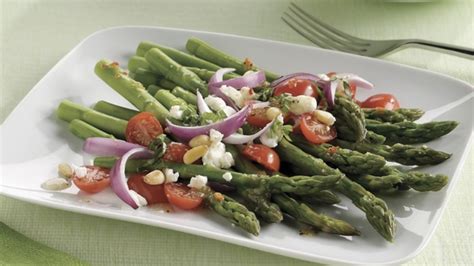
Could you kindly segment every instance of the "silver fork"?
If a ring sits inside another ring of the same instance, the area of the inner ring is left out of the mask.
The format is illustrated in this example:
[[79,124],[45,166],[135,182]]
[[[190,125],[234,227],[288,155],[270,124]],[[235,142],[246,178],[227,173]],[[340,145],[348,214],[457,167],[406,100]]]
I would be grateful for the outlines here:
[[350,35],[335,28],[314,17],[293,2],[288,8],[290,12],[284,12],[282,19],[292,28],[297,32],[315,44],[323,48],[337,50],[345,52],[357,54],[365,56],[376,57],[390,52],[404,45],[416,45],[424,48],[428,48],[455,55],[471,59],[474,59],[474,49],[470,48],[452,45],[419,39],[378,40],[363,39]]

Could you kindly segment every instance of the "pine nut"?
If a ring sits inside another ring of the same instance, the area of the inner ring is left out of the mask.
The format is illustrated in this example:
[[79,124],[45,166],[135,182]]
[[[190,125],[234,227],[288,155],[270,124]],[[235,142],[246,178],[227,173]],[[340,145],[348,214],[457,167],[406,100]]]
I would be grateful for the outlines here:
[[330,126],[334,124],[336,120],[334,116],[330,113],[326,111],[320,110],[316,110],[314,113],[314,114],[317,119],[318,120],[324,124]]
[[190,140],[189,145],[189,146],[193,148],[203,145],[210,145],[211,143],[209,137],[210,136],[204,135],[198,135]]
[[62,163],[58,165],[58,172],[59,176],[66,178],[71,178],[73,174],[73,170],[71,166],[69,164],[65,163]]
[[271,107],[266,110],[266,115],[267,119],[272,120],[273,120],[279,115],[282,113],[280,109],[276,107]]
[[70,187],[71,185],[71,183],[67,180],[63,178],[55,177],[57,178],[52,178],[44,182],[41,186],[42,188],[47,190],[58,191],[63,190]]
[[154,170],[143,177],[143,179],[146,184],[153,185],[159,185],[164,183],[165,179],[165,177],[162,171],[158,170]]
[[208,150],[208,146],[206,145],[200,145],[189,150],[184,154],[183,161],[186,164],[191,164],[193,163],[204,156],[207,152]]

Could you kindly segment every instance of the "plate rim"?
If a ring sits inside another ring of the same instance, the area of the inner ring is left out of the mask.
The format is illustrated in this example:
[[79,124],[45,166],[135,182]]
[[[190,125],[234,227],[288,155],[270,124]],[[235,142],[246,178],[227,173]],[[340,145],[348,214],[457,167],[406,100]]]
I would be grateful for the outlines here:
[[[111,219],[148,225],[208,238],[254,249],[270,253],[313,262],[353,264],[351,261],[320,255],[314,255],[296,250],[290,250],[276,246],[271,246],[267,244],[253,241],[251,237],[246,239],[238,238],[231,234],[227,234],[223,236],[219,233],[215,234],[195,228],[190,229],[186,226],[175,224],[171,225],[167,222],[162,222],[156,223],[140,217],[129,217],[124,214],[79,206],[47,201],[40,199],[40,200],[8,192],[8,191],[23,190],[20,188],[11,188],[4,186],[0,183],[0,188],[6,188],[0,190],[0,194],[14,199],[55,209]],[[287,47],[293,47],[320,51],[326,53],[332,53],[352,57],[379,63],[423,72],[430,75],[434,75],[462,85],[471,89],[467,95],[471,95],[471,99],[474,92],[474,87],[466,81],[455,78],[446,74],[386,60],[347,53],[339,51],[325,49],[314,46],[293,43],[234,34],[214,32],[180,28],[166,27],[143,25],[124,25],[104,28],[96,31],[85,37],[67,53],[50,69],[39,80],[17,104],[0,125],[0,132],[10,120],[11,114],[16,112],[28,95],[35,91],[44,80],[48,76],[58,68],[85,43],[96,36],[110,31],[119,30],[148,29],[155,30],[176,31],[180,32],[213,35],[221,37],[229,37],[249,40],[252,41],[266,42],[271,45],[274,44],[283,45]],[[468,137],[467,148],[463,152],[460,158],[459,164],[451,178],[452,185],[447,189],[445,198],[441,204],[439,218],[435,222],[431,231],[423,240],[418,248],[400,258],[389,261],[377,262],[362,262],[363,264],[372,265],[376,265],[397,264],[405,262],[414,258],[427,246],[434,234],[441,220],[452,193],[458,182],[472,144],[473,134],[473,129]],[[226,239],[219,239],[223,237]]]

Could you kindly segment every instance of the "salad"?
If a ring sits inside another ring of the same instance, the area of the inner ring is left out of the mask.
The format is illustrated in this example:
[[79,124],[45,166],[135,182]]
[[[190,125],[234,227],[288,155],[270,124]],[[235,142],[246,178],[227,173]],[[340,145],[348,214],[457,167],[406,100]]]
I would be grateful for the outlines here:
[[457,125],[457,121],[436,121],[420,124],[414,122],[423,115],[424,111],[414,108],[402,108],[394,95],[383,93],[375,94],[360,102],[357,97],[357,90],[375,88],[370,82],[354,74],[330,72],[325,74],[295,73],[282,76],[259,68],[249,59],[241,60],[227,54],[196,38],[191,38],[186,43],[187,53],[146,41],[139,44],[135,55],[129,59],[128,70],[121,68],[117,62],[101,59],[95,66],[96,75],[137,108],[132,110],[100,99],[92,109],[63,99],[56,111],[58,118],[67,122],[71,133],[84,140],[83,152],[96,156],[93,165],[77,166],[67,163],[57,166],[60,177],[45,181],[42,186],[49,190],[67,189],[72,183],[85,193],[99,193],[109,187],[116,193],[117,199],[136,209],[159,203],[166,203],[183,210],[208,208],[253,235],[259,235],[261,224],[278,223],[285,219],[292,219],[317,231],[340,235],[360,235],[360,231],[348,222],[317,212],[318,206],[338,204],[341,196],[348,197],[356,207],[364,212],[369,223],[388,241],[392,241],[395,234],[395,216],[378,194],[397,194],[410,189],[422,192],[441,190],[447,183],[448,176],[409,170],[403,172],[397,165],[413,166],[438,164],[448,159],[450,154],[415,144],[428,142],[451,132]]

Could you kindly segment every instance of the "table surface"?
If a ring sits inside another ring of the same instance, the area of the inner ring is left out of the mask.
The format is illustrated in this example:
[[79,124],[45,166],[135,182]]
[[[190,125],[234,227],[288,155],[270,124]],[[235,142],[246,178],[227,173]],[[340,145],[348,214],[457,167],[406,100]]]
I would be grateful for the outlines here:
[[[1,13],[0,72],[1,124],[18,103],[52,66],[83,38],[96,31],[107,27],[123,25],[150,25],[220,32],[311,45],[309,41],[298,35],[281,21],[280,17],[290,1],[235,1],[230,0],[212,1],[156,1],[110,0],[92,1],[24,0],[20,1],[2,0],[0,4]],[[240,264],[251,265],[305,265],[309,263],[196,236],[148,226],[72,213],[39,206],[0,196],[0,220],[20,232],[40,242],[69,253],[95,265],[110,264],[129,264],[222,265]],[[377,39],[406,38],[414,37],[466,46],[474,44],[474,32],[472,22],[474,1],[439,1],[419,3],[402,3],[407,1],[314,1],[296,1],[313,14],[343,30],[362,37]],[[473,264],[473,171],[473,150],[472,146],[456,188],[434,236],[424,251],[406,265]],[[474,61],[410,47],[382,58],[382,59],[443,73],[474,84]]]

